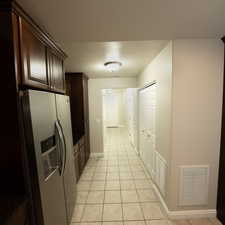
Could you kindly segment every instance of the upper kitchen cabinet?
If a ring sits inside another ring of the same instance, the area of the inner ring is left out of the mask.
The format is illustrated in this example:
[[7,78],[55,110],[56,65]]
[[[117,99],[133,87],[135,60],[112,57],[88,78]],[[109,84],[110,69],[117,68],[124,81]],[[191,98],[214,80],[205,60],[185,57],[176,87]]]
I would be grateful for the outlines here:
[[58,92],[64,93],[65,91],[65,78],[64,65],[64,61],[62,57],[56,52],[50,49],[48,49],[48,71],[50,82],[51,91],[52,90]]
[[44,41],[35,29],[27,22],[22,18],[20,17],[19,19],[20,33],[21,59],[22,65],[22,79],[23,85],[47,89],[49,89],[49,80],[47,68],[47,49],[46,44]]
[[16,6],[15,14],[17,15],[17,21],[19,29],[18,32],[18,41],[19,39],[18,47],[20,50],[20,58],[19,62],[21,62],[21,86],[28,87],[62,93],[65,93],[65,83],[64,60],[66,59],[66,55],[46,32],[41,29],[18,5],[14,5]]

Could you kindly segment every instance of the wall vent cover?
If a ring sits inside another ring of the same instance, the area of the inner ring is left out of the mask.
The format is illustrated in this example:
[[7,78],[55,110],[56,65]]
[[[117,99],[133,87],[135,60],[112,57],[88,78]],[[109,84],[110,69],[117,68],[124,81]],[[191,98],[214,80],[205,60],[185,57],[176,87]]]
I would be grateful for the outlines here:
[[181,166],[180,169],[180,188],[179,205],[182,206],[203,205],[209,204],[208,203],[208,196],[209,176],[209,166],[207,165],[199,165],[197,166]]

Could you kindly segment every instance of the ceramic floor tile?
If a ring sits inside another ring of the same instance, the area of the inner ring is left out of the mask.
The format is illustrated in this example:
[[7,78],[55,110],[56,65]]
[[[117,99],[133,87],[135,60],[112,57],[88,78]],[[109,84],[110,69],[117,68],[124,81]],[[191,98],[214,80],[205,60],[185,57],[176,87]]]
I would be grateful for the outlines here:
[[104,191],[90,191],[87,198],[87,204],[102,204],[104,200]]
[[81,204],[84,203],[82,204],[86,203],[87,198],[88,194],[88,191],[80,191],[82,192],[77,192],[76,201],[77,204]]
[[135,203],[140,201],[139,200],[136,190],[124,190],[122,191],[121,192],[122,198],[122,202],[125,203],[133,203],[131,202]]
[[144,172],[144,169],[141,167],[131,167],[131,170],[133,173],[138,172]]
[[108,162],[108,166],[113,166],[118,167],[119,163],[118,165],[118,162]]
[[119,172],[119,168],[117,167],[108,167],[108,171],[107,169],[108,173],[113,173],[114,172],[118,173]]
[[83,173],[81,177],[80,176],[80,181],[92,181],[93,177],[93,173]]
[[166,220],[153,220],[149,221],[146,221],[146,225],[170,225],[168,221]]
[[162,212],[159,204],[157,203],[141,203],[142,211],[143,209],[144,216],[146,220],[161,219],[165,218],[164,217],[164,216]]
[[134,179],[146,179],[147,177],[144,172],[133,172],[133,175]]
[[193,219],[189,220],[189,221],[191,225],[213,225],[211,221],[209,219],[203,218],[201,219]]
[[146,180],[134,180],[135,184],[137,189],[151,189],[152,187],[152,186],[149,180],[145,179]]
[[107,181],[106,183],[105,190],[120,190],[120,182],[118,181]]
[[105,159],[100,159],[97,167],[106,167],[108,163],[109,162]]
[[123,212],[124,220],[144,220],[144,219],[140,205],[137,203],[131,203],[127,204],[123,204]]
[[103,222],[102,225],[123,225],[123,222],[118,222],[112,221],[114,222]]
[[85,205],[84,211],[83,214],[81,221],[84,222],[94,222],[101,221],[102,219],[102,215],[103,205]]
[[84,222],[83,224],[83,222],[78,225],[101,225],[101,222],[90,222],[86,223]]
[[95,173],[106,173],[107,171],[107,167],[98,167],[100,168],[97,167],[95,171]]
[[[169,225],[190,225],[189,221],[187,220],[170,220],[169,223]],[[199,225],[201,225],[200,223]]]
[[145,225],[145,221],[124,221],[124,225]]
[[104,204],[103,215],[103,221],[121,221],[123,220],[122,213],[122,208],[121,204]]
[[120,183],[121,186],[121,190],[135,190],[136,188],[135,184],[133,180],[121,180]]
[[88,191],[90,188],[91,182],[87,181],[79,181],[77,186],[77,190],[80,191]]
[[106,178],[106,173],[95,173],[95,175],[93,177],[93,181],[102,180],[104,181]]
[[112,172],[114,173],[107,173],[106,179],[108,180],[106,181],[111,180],[119,180],[119,173]]
[[132,174],[128,172],[129,173],[123,172],[121,172],[120,175],[120,180],[128,180],[133,179],[133,178]]
[[129,167],[121,167],[123,168],[119,168],[119,172],[122,173],[131,173],[131,171]]
[[91,192],[92,191],[97,190],[104,190],[105,188],[105,181],[93,181],[90,187]]
[[85,167],[84,171],[82,172],[85,173],[90,173],[94,174],[94,173],[96,169],[95,167]]
[[105,196],[104,203],[121,203],[121,195],[120,191],[105,191]]
[[129,166],[129,162],[127,161],[122,161],[124,162],[121,162],[118,164],[120,168],[122,166],[127,166],[128,167]]
[[84,208],[85,205],[76,205],[74,209],[73,215],[72,218],[72,222],[80,222],[83,214]]
[[210,220],[213,224],[214,225],[222,225],[222,223],[216,218],[210,218]]
[[157,200],[157,198],[153,190],[154,189],[138,189],[137,191],[140,202],[144,202],[155,201]]

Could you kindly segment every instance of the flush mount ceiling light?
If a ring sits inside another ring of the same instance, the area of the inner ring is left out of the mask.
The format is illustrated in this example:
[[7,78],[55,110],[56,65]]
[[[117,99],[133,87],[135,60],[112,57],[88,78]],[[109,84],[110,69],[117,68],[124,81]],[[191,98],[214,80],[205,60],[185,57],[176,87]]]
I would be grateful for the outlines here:
[[106,62],[104,65],[108,71],[113,72],[118,71],[122,65],[122,63],[120,62],[114,61],[110,61],[112,62]]

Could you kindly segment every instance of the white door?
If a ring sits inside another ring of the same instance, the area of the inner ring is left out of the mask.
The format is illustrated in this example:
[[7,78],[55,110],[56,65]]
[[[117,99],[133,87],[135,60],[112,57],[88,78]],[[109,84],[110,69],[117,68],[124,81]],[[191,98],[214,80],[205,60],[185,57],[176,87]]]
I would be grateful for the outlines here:
[[119,97],[117,93],[114,93],[112,90],[112,92],[104,94],[103,97],[103,104],[105,115],[104,114],[105,123],[106,127],[114,127],[118,126],[119,122],[119,110],[118,97]]
[[154,159],[155,145],[155,125],[156,97],[156,84],[154,84],[142,90],[139,93],[139,147],[140,155],[146,167],[153,176],[155,165]]

